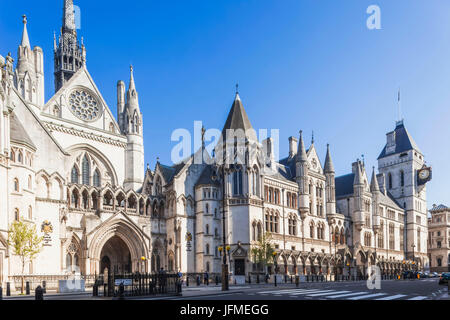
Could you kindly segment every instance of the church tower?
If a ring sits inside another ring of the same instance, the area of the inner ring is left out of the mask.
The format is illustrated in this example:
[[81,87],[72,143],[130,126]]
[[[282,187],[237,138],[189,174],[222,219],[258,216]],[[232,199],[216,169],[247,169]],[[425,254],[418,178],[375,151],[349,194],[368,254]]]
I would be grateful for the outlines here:
[[73,1],[71,0],[64,0],[63,17],[63,24],[61,29],[61,33],[58,44],[55,37],[54,42],[54,61],[55,93],[81,68],[85,65],[86,59],[86,51],[83,43],[79,44],[77,37]]
[[386,176],[386,188],[388,195],[392,196],[396,201],[405,211],[405,222],[404,247],[406,258],[409,259],[415,258],[419,262],[418,257],[423,264],[427,259],[426,255],[427,249],[427,216],[426,193],[426,182],[431,179],[431,168],[426,166],[424,156],[414,141],[405,127],[403,121],[397,121],[395,130],[387,133],[387,140],[386,144],[378,158],[378,171]]
[[36,45],[32,51],[27,30],[27,19],[25,15],[23,17],[23,31],[21,43],[18,49],[18,60],[16,69],[14,75],[15,86],[25,100],[31,104],[39,107],[44,105],[44,80],[43,57],[43,50]]
[[[127,136],[127,145],[125,154],[125,178],[124,185],[125,189],[130,189],[137,190],[143,185],[145,171],[144,160],[143,127],[142,115],[140,111],[138,99],[138,94],[136,90],[133,72],[133,68],[131,65],[130,70],[130,81],[128,90],[126,94],[126,103],[122,113],[118,115],[122,133]],[[123,82],[118,82],[118,106],[121,106],[124,100],[123,93]]]

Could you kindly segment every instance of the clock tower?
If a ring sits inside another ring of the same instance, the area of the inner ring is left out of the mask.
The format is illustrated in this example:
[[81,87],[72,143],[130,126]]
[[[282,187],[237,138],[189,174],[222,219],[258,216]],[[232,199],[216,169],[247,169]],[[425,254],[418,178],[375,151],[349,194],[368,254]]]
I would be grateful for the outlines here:
[[[403,249],[406,259],[410,260],[414,259],[418,267],[422,268],[428,264],[427,251],[427,234],[428,236],[427,224],[426,184],[431,178],[431,168],[426,166],[424,155],[420,150],[405,127],[403,121],[398,121],[394,131],[387,133],[387,140],[386,144],[378,158],[378,166],[379,172],[384,174],[386,180],[384,184],[385,189],[388,195],[396,201],[400,207],[404,208]],[[400,236],[400,230],[395,230],[395,237]]]

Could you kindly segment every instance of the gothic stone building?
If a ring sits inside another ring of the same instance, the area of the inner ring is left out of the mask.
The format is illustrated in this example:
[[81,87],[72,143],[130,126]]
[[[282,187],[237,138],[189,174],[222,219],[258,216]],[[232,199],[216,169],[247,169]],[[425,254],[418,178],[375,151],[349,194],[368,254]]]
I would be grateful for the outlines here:
[[[414,258],[419,267],[428,265],[427,249],[426,184],[431,170],[425,166],[424,157],[401,121],[393,131],[387,134],[387,142],[378,159],[378,175],[373,168],[370,182],[364,162],[358,160],[352,164],[350,174],[336,178],[329,146],[323,167],[313,141],[307,150],[302,136],[289,138],[289,155],[280,161],[275,161],[272,138],[259,143],[238,93],[235,98],[214,155],[210,158],[203,147],[183,162],[172,165],[157,163],[154,171],[144,167],[143,129],[144,125],[132,68],[128,87],[120,80],[117,85],[117,120],[87,70],[85,45],[78,41],[74,20],[72,0],[64,0],[62,33],[54,42],[54,76],[55,94],[45,103],[44,94],[43,49],[30,45],[25,17],[16,63],[10,54],[0,58],[0,200],[0,283],[21,272],[20,262],[7,243],[7,231],[13,220],[22,220],[35,225],[44,239],[44,248],[34,261],[27,263],[25,274],[99,274],[107,268],[116,272],[136,270],[154,272],[161,268],[186,273],[207,271],[214,273],[221,271],[222,215],[226,216],[225,235],[231,272],[237,281],[258,270],[251,250],[265,232],[272,233],[279,274],[365,274],[368,266],[377,264],[386,274],[398,271]],[[244,146],[245,156],[239,163],[211,165],[211,161],[227,155],[238,143]],[[239,139],[226,136],[229,130],[243,131]]]
[[429,211],[431,216],[428,220],[428,252],[430,264],[430,272],[450,272],[450,208],[442,204],[440,205],[433,205],[432,209]]

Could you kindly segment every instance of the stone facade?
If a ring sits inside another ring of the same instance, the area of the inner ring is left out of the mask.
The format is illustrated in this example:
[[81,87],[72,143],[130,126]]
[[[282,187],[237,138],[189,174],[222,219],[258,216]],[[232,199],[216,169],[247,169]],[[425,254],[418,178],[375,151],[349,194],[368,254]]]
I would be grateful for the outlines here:
[[450,272],[450,208],[442,204],[437,206],[433,204],[433,208],[429,211],[431,216],[428,220],[428,252],[430,263],[430,272]]
[[[307,149],[302,136],[289,138],[289,156],[275,161],[272,138],[258,142],[238,93],[225,123],[222,137],[213,155],[208,155],[203,146],[188,158],[178,164],[164,165],[158,161],[154,170],[144,168],[143,121],[132,67],[128,89],[123,81],[117,83],[117,121],[87,70],[85,45],[79,43],[73,23],[72,1],[65,0],[63,25],[59,39],[54,38],[55,94],[44,103],[43,63],[44,55],[39,47],[31,48],[27,30],[27,19],[23,18],[23,35],[16,64],[11,56],[0,57],[0,189],[0,283],[21,272],[20,263],[7,244],[7,230],[14,220],[20,219],[36,225],[45,239],[44,249],[33,262],[27,264],[26,273],[35,275],[76,273],[97,274],[107,269],[117,272],[140,270],[155,272],[162,268],[171,271],[220,273],[222,261],[223,218],[225,214],[225,238],[231,274],[237,280],[260,271],[251,252],[263,233],[271,232],[277,256],[277,273],[365,275],[369,266],[378,265],[384,273],[394,273],[406,268],[413,258],[420,268],[428,265],[426,239],[427,231],[425,182],[429,180],[423,156],[401,121],[393,131],[387,134],[387,143],[378,160],[378,175],[373,167],[370,181],[363,160],[354,161],[351,174],[336,178],[329,145],[323,166],[319,158],[313,140]],[[244,150],[240,160],[222,165],[218,159],[227,158],[237,148]],[[228,130],[241,131],[243,135],[228,137]]]

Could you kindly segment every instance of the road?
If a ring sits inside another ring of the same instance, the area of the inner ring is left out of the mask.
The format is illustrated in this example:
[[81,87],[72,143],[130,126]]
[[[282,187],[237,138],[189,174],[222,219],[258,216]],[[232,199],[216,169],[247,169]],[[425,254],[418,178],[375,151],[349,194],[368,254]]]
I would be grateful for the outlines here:
[[447,286],[439,285],[437,277],[432,279],[412,280],[397,281],[393,280],[385,280],[380,282],[380,289],[368,289],[366,281],[348,282],[301,283],[298,289],[294,286],[286,288],[277,287],[255,288],[248,287],[244,289],[228,293],[217,292],[214,294],[198,296],[187,296],[170,298],[170,300],[337,300],[429,300],[438,299],[447,293]]

